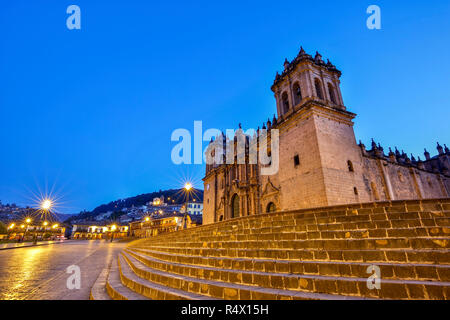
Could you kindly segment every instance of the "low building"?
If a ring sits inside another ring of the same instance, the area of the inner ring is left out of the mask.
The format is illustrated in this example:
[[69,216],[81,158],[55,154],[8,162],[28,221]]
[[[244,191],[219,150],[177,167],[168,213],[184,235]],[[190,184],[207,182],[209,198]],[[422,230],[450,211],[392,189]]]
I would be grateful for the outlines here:
[[110,239],[113,233],[114,238],[117,239],[123,238],[128,236],[129,226],[126,225],[112,224],[108,222],[100,222],[96,221],[91,223],[87,222],[82,224],[77,224],[73,225],[72,234],[72,239],[83,239],[87,240]]
[[192,202],[188,202],[188,210],[187,210],[190,215],[202,215],[203,213],[203,203],[201,203],[194,201],[190,201]]
[[186,228],[192,228],[201,225],[202,223],[201,215],[194,215],[179,213],[173,213],[171,214],[153,215],[153,216],[144,218],[143,221],[139,221],[130,223],[130,236],[135,237],[142,238],[146,238],[158,235],[159,234],[173,232],[184,229],[185,227],[184,219],[186,218]]
[[63,239],[65,232],[66,228],[58,223],[56,222],[48,222],[44,221],[39,225],[34,225],[23,222],[12,222],[8,225],[6,239],[12,240],[29,241],[34,239],[41,240],[48,240]]

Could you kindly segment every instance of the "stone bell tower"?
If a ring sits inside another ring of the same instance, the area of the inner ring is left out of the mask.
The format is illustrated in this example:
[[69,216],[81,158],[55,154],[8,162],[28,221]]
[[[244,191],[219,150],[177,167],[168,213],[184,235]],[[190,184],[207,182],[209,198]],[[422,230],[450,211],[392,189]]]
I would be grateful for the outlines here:
[[343,101],[340,86],[340,79],[341,73],[330,61],[324,62],[321,55],[317,52],[314,58],[302,49],[293,61],[285,60],[282,74],[277,73],[272,89],[276,100],[278,117],[277,126],[280,136],[280,162],[279,171],[276,178],[272,179],[278,182],[280,191],[280,209],[285,210],[335,205],[358,202],[370,201],[361,173],[362,169],[362,158],[360,150],[356,143],[353,127],[353,120],[356,115],[347,111]]

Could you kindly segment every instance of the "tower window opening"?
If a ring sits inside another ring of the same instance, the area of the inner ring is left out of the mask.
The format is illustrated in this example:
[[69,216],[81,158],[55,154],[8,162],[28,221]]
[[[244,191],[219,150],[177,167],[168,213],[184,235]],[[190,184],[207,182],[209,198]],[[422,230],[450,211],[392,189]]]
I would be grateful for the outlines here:
[[315,85],[316,93],[318,98],[323,100],[323,93],[321,88],[321,84],[320,80],[316,78],[315,81]]
[[336,99],[334,89],[332,84],[330,83],[328,83],[328,89],[330,97],[330,99],[332,102],[332,103],[336,104]]
[[290,107],[289,104],[289,100],[287,92],[284,92],[282,95],[282,99],[283,113],[287,113],[288,112]]
[[294,104],[296,105],[300,103],[302,99],[302,95],[300,86],[298,82],[296,83],[295,83],[293,88],[294,96]]
[[347,162],[349,172],[354,172],[354,168],[352,163],[349,159]]

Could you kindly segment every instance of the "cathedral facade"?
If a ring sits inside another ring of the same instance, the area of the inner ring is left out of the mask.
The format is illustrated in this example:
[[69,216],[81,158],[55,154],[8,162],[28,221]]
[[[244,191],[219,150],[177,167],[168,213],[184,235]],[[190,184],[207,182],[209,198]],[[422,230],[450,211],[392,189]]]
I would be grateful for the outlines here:
[[[274,175],[262,175],[261,171],[264,165],[258,161],[252,165],[250,160],[245,163],[214,162],[207,165],[204,180],[204,200],[203,223],[208,224],[234,218],[264,213],[348,204],[395,200],[446,198],[450,197],[450,150],[445,146],[437,145],[438,154],[433,157],[425,150],[423,161],[396,150],[385,151],[381,145],[372,141],[370,149],[356,142],[353,126],[356,115],[345,108],[340,88],[340,80],[341,72],[330,62],[325,63],[318,52],[314,58],[302,49],[292,62],[285,60],[283,74],[277,74],[272,89],[276,99],[277,115],[262,126],[269,131],[268,141],[270,157],[270,130],[277,129],[279,134],[279,168]],[[235,146],[224,135],[219,140],[226,146]],[[250,143],[251,137],[247,137],[246,142]]]

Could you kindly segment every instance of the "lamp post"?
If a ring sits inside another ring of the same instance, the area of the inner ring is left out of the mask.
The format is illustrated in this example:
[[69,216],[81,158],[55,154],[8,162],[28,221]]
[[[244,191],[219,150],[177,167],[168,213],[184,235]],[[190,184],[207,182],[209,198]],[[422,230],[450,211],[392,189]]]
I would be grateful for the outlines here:
[[186,198],[185,211],[183,219],[183,228],[186,229],[187,227],[187,219],[188,205],[190,192],[192,189],[193,188],[191,183],[187,182],[184,187],[187,196]]
[[22,241],[25,241],[26,236],[28,231],[29,225],[31,222],[31,218],[26,218],[25,223],[25,229],[24,233],[22,237]]
[[[53,202],[49,199],[43,199],[40,205],[41,210],[45,213],[46,213],[50,212],[53,205]],[[48,224],[47,220],[46,222],[45,220],[43,224],[44,226],[44,232],[46,231],[46,228]],[[35,245],[37,242],[37,236],[35,236],[34,243]],[[44,233],[43,234],[44,237]]]
[[11,223],[9,227],[8,225],[7,232],[7,237],[9,241],[11,231],[9,230],[14,230],[12,229],[16,226],[15,225],[14,223]]
[[53,233],[52,239],[53,238],[54,241],[55,239],[55,235],[54,235],[57,231],[58,226],[59,228],[59,224],[54,224],[52,227],[53,230],[55,230],[51,233]]
[[116,225],[112,225],[111,228],[111,241],[109,242],[113,242],[114,237],[114,233],[117,228],[117,227]]

